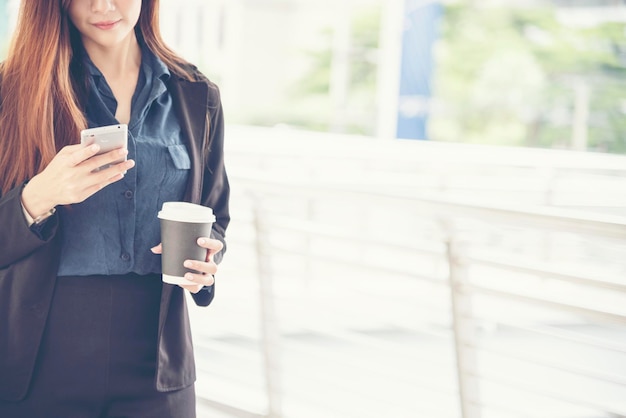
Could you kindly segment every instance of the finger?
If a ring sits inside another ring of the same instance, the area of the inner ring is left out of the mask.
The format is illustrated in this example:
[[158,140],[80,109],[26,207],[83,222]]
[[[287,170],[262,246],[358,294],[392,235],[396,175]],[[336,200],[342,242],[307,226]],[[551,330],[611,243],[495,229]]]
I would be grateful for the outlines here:
[[120,173],[112,177],[100,182],[94,184],[85,188],[83,194],[81,201],[91,196],[101,190],[107,186],[120,180],[124,178],[124,174]]
[[105,187],[124,178],[126,171],[134,166],[134,160],[127,160],[129,161],[112,166],[107,169],[92,174],[96,176],[95,179],[96,183],[85,188],[83,200],[99,191]]
[[162,254],[162,245],[161,243],[156,246],[151,248],[151,251],[155,254]]
[[85,149],[90,147],[84,144],[74,144],[72,145],[68,145],[63,147],[58,153],[59,154],[72,154],[76,152],[81,150],[85,150]]
[[198,238],[198,245],[204,248],[207,248],[207,252],[205,261],[209,262],[213,262],[214,255],[222,250],[224,245],[221,241],[214,239],[204,237]]
[[223,243],[217,239],[213,239],[205,237],[200,237],[197,241],[198,245],[204,248],[206,248],[213,251],[214,252],[218,252],[223,249]]
[[105,169],[89,173],[92,175],[91,182],[95,184],[98,190],[107,186],[115,182],[120,180],[124,177],[128,170],[132,168],[135,164],[134,160],[128,160],[121,163],[113,165]]
[[210,286],[214,284],[214,278],[212,274],[199,274],[187,272],[184,276],[185,279],[196,284],[198,284],[204,286]]
[[221,241],[214,239],[204,237],[198,238],[198,245],[208,250],[205,261],[213,261],[214,255],[222,250],[224,245]]
[[98,171],[96,175],[100,177],[105,181],[107,177],[111,177],[117,174],[126,174],[127,171],[135,166],[135,160],[125,160],[125,161],[113,164],[106,168]]
[[186,260],[184,263],[184,267],[201,273],[207,275],[212,275],[217,273],[217,265],[212,262],[206,262],[194,260]]
[[128,153],[128,150],[124,148],[120,148],[98,155],[94,156],[88,160],[85,164],[85,168],[90,171],[93,171],[103,166],[115,163],[120,160],[125,158]]
[[74,145],[68,146],[63,148],[59,154],[68,154],[70,163],[72,166],[76,166],[89,159],[96,155],[100,150],[100,146],[96,144],[91,145],[86,147],[82,145]]

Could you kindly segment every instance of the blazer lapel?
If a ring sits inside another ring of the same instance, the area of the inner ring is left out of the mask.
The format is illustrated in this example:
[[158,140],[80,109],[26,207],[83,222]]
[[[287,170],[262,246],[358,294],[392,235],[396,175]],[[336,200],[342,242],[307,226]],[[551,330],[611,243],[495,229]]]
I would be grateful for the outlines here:
[[[196,203],[201,203],[204,166],[203,158],[204,138],[208,138],[207,131],[207,118],[208,86],[203,82],[192,82],[179,78],[172,73],[169,83],[169,89],[183,135],[183,141],[187,147],[191,162],[190,173],[184,200]],[[172,291],[178,286],[164,284],[162,289],[159,320],[159,341],[167,315]]]
[[202,184],[204,168],[203,154],[204,140],[208,137],[207,132],[207,118],[208,86],[203,82],[192,82],[172,76],[170,84],[170,89],[181,128],[191,161],[191,172],[185,195],[185,200],[195,203],[200,203],[202,195]]

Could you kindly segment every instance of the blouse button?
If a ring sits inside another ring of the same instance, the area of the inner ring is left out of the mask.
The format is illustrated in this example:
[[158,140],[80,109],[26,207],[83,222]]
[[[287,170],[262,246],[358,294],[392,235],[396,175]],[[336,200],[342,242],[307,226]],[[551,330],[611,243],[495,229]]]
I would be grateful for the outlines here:
[[124,253],[121,255],[121,259],[124,261],[129,261],[130,259],[130,254],[126,253]]
[[124,192],[124,196],[128,199],[132,199],[134,195],[133,191],[131,190],[127,190]]

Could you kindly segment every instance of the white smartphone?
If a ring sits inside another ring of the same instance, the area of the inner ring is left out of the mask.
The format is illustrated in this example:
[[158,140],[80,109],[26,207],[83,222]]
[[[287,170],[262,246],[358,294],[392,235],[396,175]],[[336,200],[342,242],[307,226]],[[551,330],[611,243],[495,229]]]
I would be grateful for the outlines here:
[[[117,124],[87,129],[81,131],[81,144],[88,146],[97,143],[100,147],[100,151],[95,155],[99,155],[113,150],[119,148],[127,148],[128,142],[128,129],[126,124]],[[123,157],[109,164],[107,164],[102,166],[95,170],[96,171],[102,170],[107,168],[112,164],[116,164],[125,161],[127,157]]]

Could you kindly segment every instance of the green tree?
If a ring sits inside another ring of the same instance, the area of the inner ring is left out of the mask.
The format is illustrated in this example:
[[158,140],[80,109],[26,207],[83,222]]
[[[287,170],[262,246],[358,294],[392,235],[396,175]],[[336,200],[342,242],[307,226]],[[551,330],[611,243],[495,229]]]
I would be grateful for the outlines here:
[[447,5],[442,30],[442,40],[438,52],[438,65],[436,94],[441,103],[439,112],[433,117],[432,134],[436,139],[562,148],[570,147],[577,89],[589,89],[588,149],[615,152],[625,152],[626,119],[623,114],[626,109],[625,59],[626,43],[623,24],[606,23],[587,28],[564,25],[557,18],[555,9],[547,7],[528,9],[485,7],[465,4]]
[[[377,6],[358,11],[351,23],[351,48],[349,54],[349,73],[348,96],[342,114],[345,118],[344,132],[373,135],[375,131],[376,111],[376,94],[377,54],[379,31],[380,11]],[[331,28],[326,28],[319,34],[325,40],[323,49],[308,51],[304,51],[310,63],[308,69],[298,81],[291,88],[289,101],[284,114],[280,116],[282,120],[291,125],[309,129],[327,131],[332,130],[333,119],[331,99],[329,95],[332,63],[332,42],[333,32]]]

